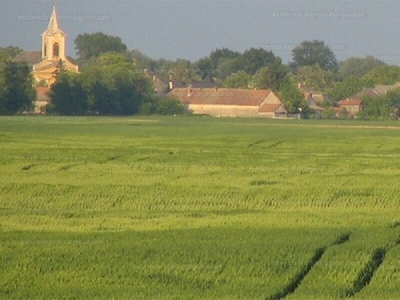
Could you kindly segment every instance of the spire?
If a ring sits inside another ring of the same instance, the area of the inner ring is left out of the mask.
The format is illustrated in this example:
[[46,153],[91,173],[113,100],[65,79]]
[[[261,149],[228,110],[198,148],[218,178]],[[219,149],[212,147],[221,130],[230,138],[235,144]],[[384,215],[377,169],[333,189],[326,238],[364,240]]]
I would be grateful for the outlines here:
[[47,29],[44,33],[46,35],[52,35],[58,32],[62,32],[59,27],[58,19],[57,18],[56,8],[57,7],[53,6],[52,14],[51,15]]
[[53,6],[53,10],[51,15],[47,30],[50,34],[57,32],[59,29],[59,27],[57,17],[56,10],[55,6]]

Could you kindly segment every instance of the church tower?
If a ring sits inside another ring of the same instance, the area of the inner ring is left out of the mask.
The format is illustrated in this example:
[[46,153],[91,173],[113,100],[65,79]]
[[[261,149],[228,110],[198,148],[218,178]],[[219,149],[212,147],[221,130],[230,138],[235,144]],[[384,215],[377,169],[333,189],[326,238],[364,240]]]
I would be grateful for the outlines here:
[[58,60],[60,59],[64,61],[66,60],[66,35],[59,27],[55,6],[53,6],[53,10],[51,15],[47,29],[43,32],[42,37],[42,59],[53,60]]
[[42,40],[42,44],[40,57],[41,57],[39,62],[33,65],[33,69],[32,73],[36,83],[44,84],[48,86],[55,82],[57,71],[61,63],[64,70],[79,73],[79,69],[77,65],[70,61],[66,54],[66,35],[60,28],[55,6],[54,5],[47,28],[41,35]]

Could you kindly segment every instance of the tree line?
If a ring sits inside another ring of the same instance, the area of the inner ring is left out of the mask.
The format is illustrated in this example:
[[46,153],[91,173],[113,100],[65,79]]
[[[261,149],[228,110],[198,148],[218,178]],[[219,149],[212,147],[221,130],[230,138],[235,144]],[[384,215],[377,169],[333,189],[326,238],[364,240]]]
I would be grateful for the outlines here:
[[[124,114],[151,113],[168,114],[182,113],[183,109],[175,98],[156,96],[150,79],[143,72],[144,68],[167,79],[171,75],[178,81],[187,84],[191,82],[210,78],[223,88],[271,89],[277,94],[290,112],[297,112],[300,107],[306,115],[314,114],[306,105],[303,93],[297,88],[298,82],[313,90],[329,95],[329,100],[322,104],[327,108],[333,107],[336,101],[346,98],[365,88],[372,87],[377,84],[385,84],[390,85],[400,81],[400,67],[387,64],[371,56],[362,58],[352,57],[344,61],[338,61],[332,50],[322,41],[316,40],[303,42],[292,50],[292,62],[283,65],[281,58],[272,52],[262,48],[251,48],[243,52],[234,51],[227,48],[216,49],[207,56],[193,62],[185,59],[167,60],[162,58],[155,60],[136,50],[129,50],[119,37],[111,36],[99,32],[91,34],[81,34],[76,37],[75,42],[77,61],[81,68],[81,74],[73,74],[66,72],[61,63],[56,73],[57,79],[50,92],[51,104],[48,111],[60,114]],[[33,99],[28,85],[33,81],[22,64],[17,67],[8,61],[0,68],[0,113],[15,113],[18,105],[19,110],[27,108],[27,103]],[[384,119],[399,115],[398,101],[393,100],[397,95],[396,91],[386,96],[392,98],[387,101],[379,97],[364,100],[365,109],[361,117]],[[14,88],[1,89],[6,84],[6,78],[11,74],[25,78],[19,83],[13,81]],[[11,99],[18,89],[21,94],[14,108],[10,107],[10,101],[4,99]],[[1,53],[16,51],[15,46],[1,49]],[[19,74],[14,74],[18,68]],[[22,98],[23,93],[28,97]]]

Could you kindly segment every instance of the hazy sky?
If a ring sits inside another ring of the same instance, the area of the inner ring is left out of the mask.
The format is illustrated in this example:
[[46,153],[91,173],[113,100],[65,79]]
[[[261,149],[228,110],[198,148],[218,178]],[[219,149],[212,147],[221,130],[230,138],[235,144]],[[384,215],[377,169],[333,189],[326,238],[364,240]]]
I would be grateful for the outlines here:
[[351,56],[360,56],[373,55],[390,64],[400,65],[400,0],[346,1],[323,0],[317,1],[292,1],[274,0],[252,1],[209,1],[201,0],[163,1],[99,0],[95,1],[81,0],[0,0],[0,46],[16,45],[26,50],[41,50],[41,33],[46,29],[53,5],[56,5],[61,27],[67,35],[67,55],[75,57],[74,40],[79,33],[91,33],[99,31],[120,37],[129,49],[136,49],[153,58],[163,57],[168,59],[185,58],[193,61],[208,55],[213,50],[224,47],[241,52],[251,47],[262,47],[272,51],[286,62],[291,60],[291,49],[305,40],[321,39],[331,47],[339,60],[343,60]]

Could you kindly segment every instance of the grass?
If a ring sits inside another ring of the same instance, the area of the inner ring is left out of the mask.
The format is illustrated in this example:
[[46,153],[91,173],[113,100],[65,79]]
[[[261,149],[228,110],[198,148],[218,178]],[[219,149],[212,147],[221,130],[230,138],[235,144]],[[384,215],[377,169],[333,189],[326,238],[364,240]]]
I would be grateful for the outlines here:
[[375,298],[392,299],[400,297],[398,286],[400,188],[399,180],[400,168],[399,123],[245,119],[217,119],[202,117],[107,118],[103,117],[28,117],[0,117],[0,269],[0,298],[61,298],[224,299],[309,298]]

